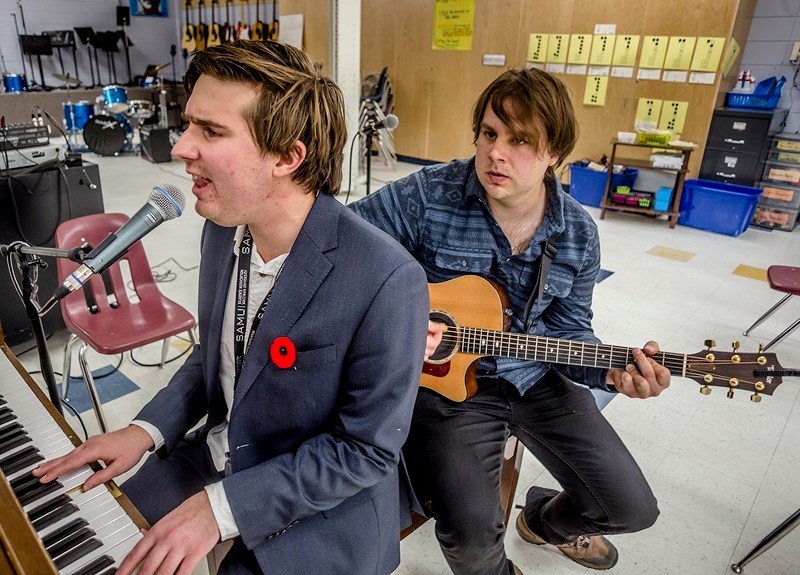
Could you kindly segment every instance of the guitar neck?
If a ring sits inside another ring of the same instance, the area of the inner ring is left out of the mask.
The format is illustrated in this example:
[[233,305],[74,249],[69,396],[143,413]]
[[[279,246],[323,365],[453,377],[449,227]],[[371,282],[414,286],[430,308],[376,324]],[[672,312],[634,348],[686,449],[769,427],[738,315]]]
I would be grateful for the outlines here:
[[[635,363],[631,348],[605,344],[598,344],[547,337],[469,327],[457,327],[458,337],[459,352],[468,354],[528,360],[547,363],[611,369],[624,369],[626,365]],[[687,355],[667,352],[659,352],[649,357],[677,375],[686,376]],[[444,337],[448,338],[447,332]]]

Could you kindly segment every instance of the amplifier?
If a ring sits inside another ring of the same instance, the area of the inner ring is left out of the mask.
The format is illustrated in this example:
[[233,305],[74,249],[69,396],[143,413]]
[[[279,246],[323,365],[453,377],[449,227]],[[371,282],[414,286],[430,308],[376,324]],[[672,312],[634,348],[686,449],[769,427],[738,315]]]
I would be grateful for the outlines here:
[[26,148],[47,145],[49,142],[49,134],[46,126],[39,126],[32,123],[26,123],[22,124],[13,124],[0,128],[0,150],[4,150]]
[[23,150],[15,149],[0,151],[0,174],[7,172],[12,172],[23,169],[36,168],[48,163],[57,161],[59,158],[60,147],[56,145],[48,145]]

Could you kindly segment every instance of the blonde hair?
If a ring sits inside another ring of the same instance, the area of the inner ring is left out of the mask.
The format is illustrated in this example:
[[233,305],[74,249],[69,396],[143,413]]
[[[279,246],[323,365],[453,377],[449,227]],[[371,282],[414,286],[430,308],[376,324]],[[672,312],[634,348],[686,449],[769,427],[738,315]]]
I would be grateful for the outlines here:
[[253,108],[243,112],[255,141],[263,153],[286,157],[294,150],[296,140],[302,141],[306,148],[306,157],[293,176],[293,180],[311,192],[317,191],[334,196],[340,191],[345,142],[347,137],[343,94],[332,80],[320,74],[312,61],[304,52],[288,45],[270,41],[239,40],[235,42],[205,49],[194,56],[183,80],[189,95],[202,74],[221,80],[239,81],[253,84],[259,92]]

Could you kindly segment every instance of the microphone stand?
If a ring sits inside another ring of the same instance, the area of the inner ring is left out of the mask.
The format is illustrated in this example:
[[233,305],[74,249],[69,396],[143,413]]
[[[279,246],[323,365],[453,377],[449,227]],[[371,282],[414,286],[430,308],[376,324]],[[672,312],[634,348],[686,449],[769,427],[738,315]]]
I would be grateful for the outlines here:
[[[46,337],[41,319],[55,304],[57,300],[52,299],[41,309],[35,304],[33,295],[37,289],[34,282],[34,270],[38,267],[45,268],[48,264],[37,256],[46,256],[67,258],[77,262],[82,262],[86,255],[88,246],[82,246],[71,250],[41,247],[31,247],[19,242],[9,245],[0,245],[0,254],[7,256],[11,253],[16,254],[20,262],[22,274],[22,294],[27,317],[31,325],[36,342],[41,370],[51,402],[58,412],[63,416],[63,410],[46,342]],[[67,378],[68,374],[63,375]]]
[[366,144],[365,148],[366,154],[366,165],[365,169],[366,173],[366,188],[365,195],[370,195],[371,171],[372,141],[375,133],[374,125],[371,121],[364,129],[364,134],[366,138]]

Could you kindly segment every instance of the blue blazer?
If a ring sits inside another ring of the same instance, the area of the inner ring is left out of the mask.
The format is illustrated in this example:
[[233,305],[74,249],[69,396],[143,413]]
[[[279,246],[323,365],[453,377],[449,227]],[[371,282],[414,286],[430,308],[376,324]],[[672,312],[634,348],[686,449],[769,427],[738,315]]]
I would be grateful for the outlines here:
[[[421,267],[403,247],[328,195],[319,195],[283,267],[265,316],[251,343],[234,396],[229,431],[232,473],[222,480],[244,545],[253,551],[264,573],[379,575],[391,573],[399,563],[398,459],[408,432],[422,366],[429,311],[426,277]],[[220,423],[227,412],[218,377],[220,339],[234,335],[221,333],[227,293],[234,266],[234,230],[207,222],[203,230],[199,290],[200,343],[174,377],[136,417],[156,425],[167,442],[158,454],[165,455],[207,414],[204,433]],[[270,360],[270,343],[279,337],[288,337],[297,349],[294,366],[282,369]]]

